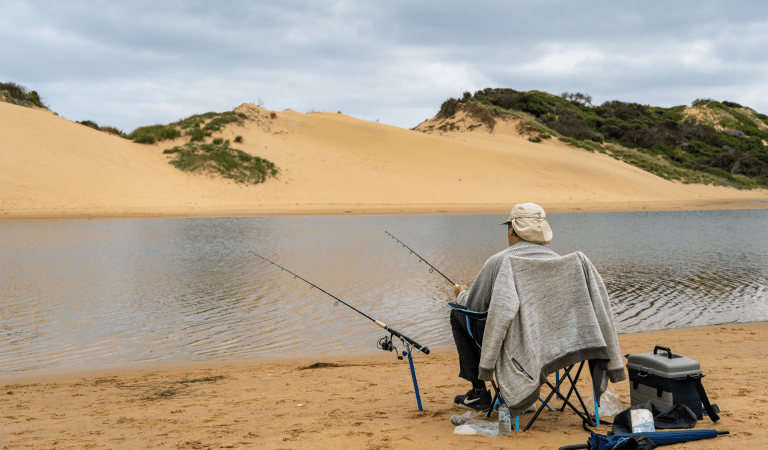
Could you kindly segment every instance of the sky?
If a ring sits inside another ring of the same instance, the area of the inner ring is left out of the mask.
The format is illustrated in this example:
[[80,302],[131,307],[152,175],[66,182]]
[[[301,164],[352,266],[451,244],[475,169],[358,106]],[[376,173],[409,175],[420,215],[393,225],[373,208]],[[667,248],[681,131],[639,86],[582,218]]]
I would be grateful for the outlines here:
[[491,86],[554,93],[579,92],[591,95],[595,105],[612,99],[664,107],[687,104],[698,98],[735,101],[768,115],[768,3],[757,1],[524,1],[268,1],[99,1],[81,2],[3,0],[0,4],[0,82],[13,81],[39,93],[55,113],[74,121],[90,120],[129,132],[140,126],[172,122],[193,114],[228,111],[246,102],[259,102],[268,110],[329,111],[409,129],[434,116],[444,100]]

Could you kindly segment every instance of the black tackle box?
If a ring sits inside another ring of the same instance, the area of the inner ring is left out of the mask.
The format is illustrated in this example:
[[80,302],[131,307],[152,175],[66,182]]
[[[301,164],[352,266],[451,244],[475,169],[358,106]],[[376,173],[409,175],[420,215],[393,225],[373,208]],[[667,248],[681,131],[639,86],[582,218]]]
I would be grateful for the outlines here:
[[683,404],[689,407],[696,415],[699,420],[703,419],[705,412],[695,384],[696,380],[704,377],[698,362],[690,358],[677,354],[673,354],[669,348],[660,346],[655,346],[653,353],[626,355],[628,362],[626,366],[629,374],[631,406],[651,400],[661,411],[666,411],[676,404]]

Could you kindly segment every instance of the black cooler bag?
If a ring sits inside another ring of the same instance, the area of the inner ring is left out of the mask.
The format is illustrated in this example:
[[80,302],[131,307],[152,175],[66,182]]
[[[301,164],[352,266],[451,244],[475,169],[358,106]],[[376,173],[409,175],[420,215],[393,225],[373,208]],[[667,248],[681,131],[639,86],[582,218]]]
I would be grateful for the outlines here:
[[653,353],[626,355],[628,362],[626,366],[629,374],[631,406],[650,400],[662,411],[668,410],[677,404],[684,404],[694,412],[699,420],[703,419],[705,411],[714,422],[719,419],[717,405],[710,405],[700,379],[704,377],[698,362],[690,358],[672,353],[668,347],[655,346]]

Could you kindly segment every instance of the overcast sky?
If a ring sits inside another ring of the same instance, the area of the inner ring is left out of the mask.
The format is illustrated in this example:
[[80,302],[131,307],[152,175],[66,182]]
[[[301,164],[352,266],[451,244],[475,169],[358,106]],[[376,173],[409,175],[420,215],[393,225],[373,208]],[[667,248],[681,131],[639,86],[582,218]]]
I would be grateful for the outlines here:
[[54,111],[71,120],[91,120],[129,132],[138,126],[172,122],[192,114],[230,110],[242,103],[263,100],[265,109],[342,112],[355,117],[410,128],[435,115],[444,99],[488,87],[507,87],[519,90],[542,90],[556,94],[566,91],[591,94],[595,104],[614,99],[661,106],[686,104],[703,97],[734,101],[768,114],[768,2],[731,0],[719,2],[619,1],[374,1],[167,1],[37,2],[2,0],[0,7],[0,82],[14,81],[40,93]]

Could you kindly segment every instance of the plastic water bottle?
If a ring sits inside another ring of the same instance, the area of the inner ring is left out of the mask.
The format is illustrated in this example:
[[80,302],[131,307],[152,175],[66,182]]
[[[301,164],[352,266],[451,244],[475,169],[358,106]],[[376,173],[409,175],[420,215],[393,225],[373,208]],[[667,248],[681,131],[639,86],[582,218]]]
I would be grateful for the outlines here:
[[499,427],[499,435],[503,436],[507,436],[511,431],[511,416],[510,411],[506,405],[507,404],[502,404],[498,407]]

